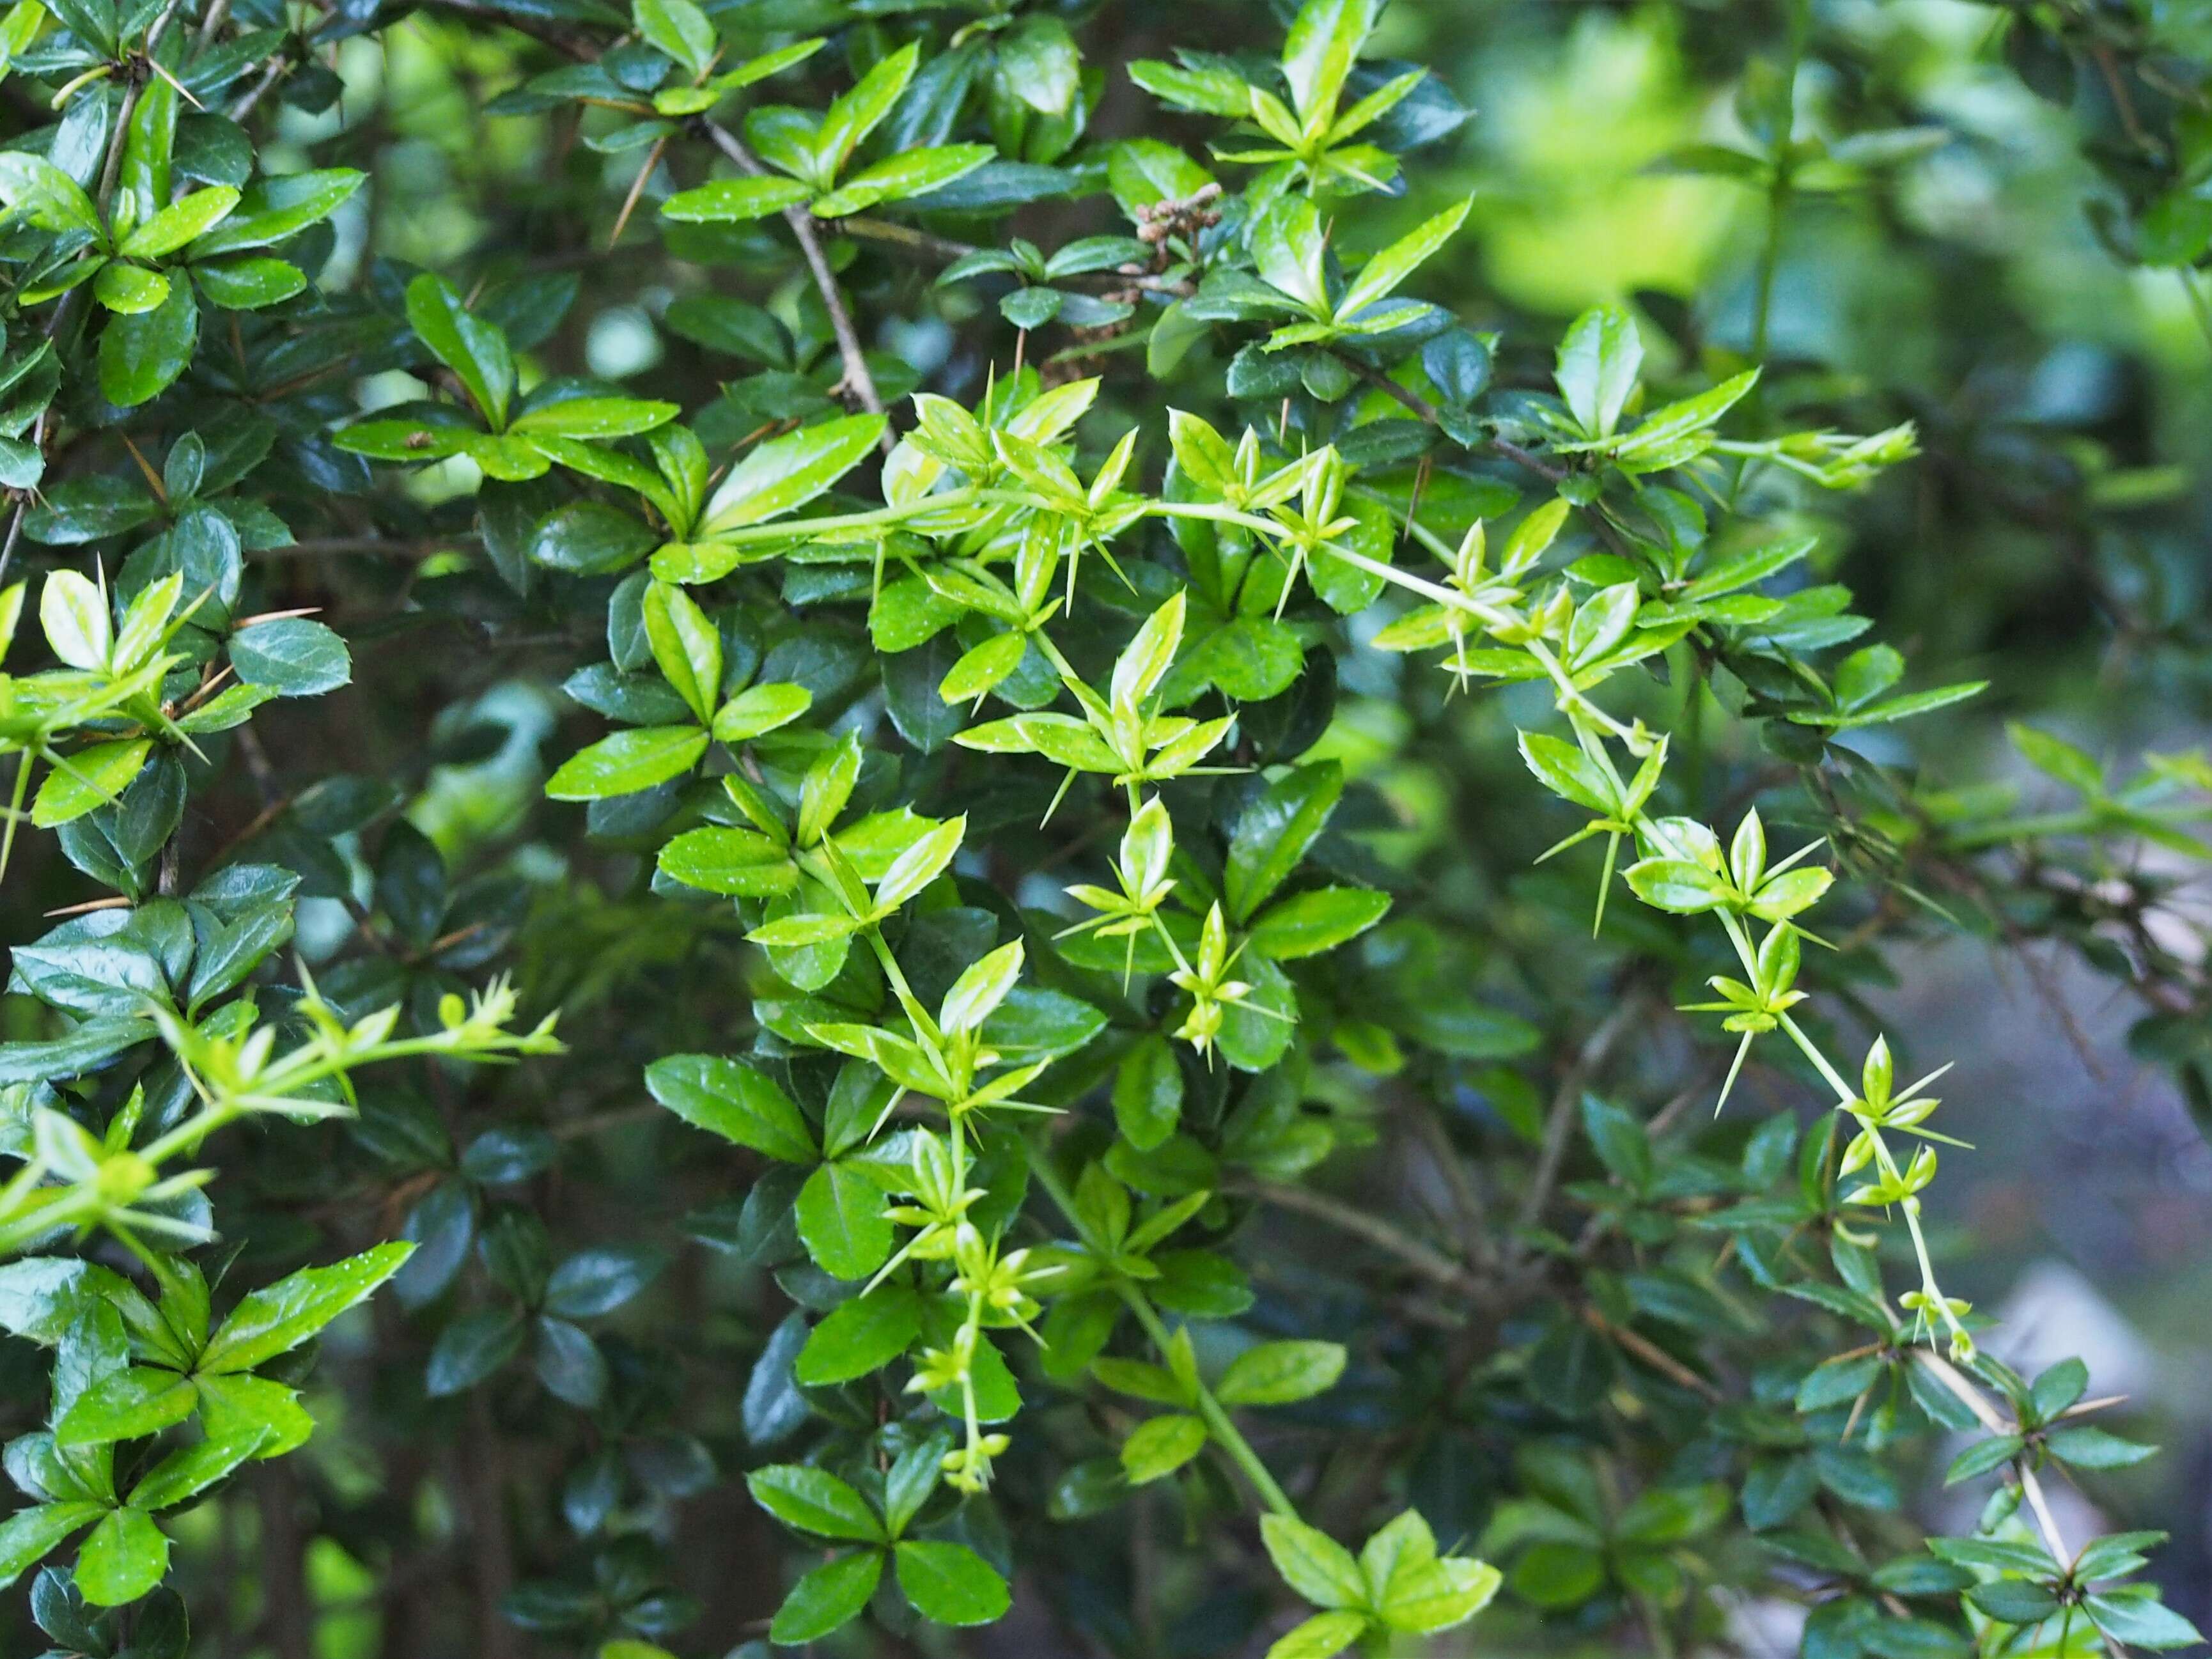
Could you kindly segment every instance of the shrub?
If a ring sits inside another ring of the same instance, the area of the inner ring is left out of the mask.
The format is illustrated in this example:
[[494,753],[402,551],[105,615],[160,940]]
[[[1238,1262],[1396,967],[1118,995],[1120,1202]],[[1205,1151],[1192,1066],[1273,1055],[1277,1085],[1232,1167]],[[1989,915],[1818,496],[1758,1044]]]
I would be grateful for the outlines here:
[[[1030,1647],[1317,1658],[1485,1622],[1672,1650],[1719,1643],[1743,1594],[1800,1601],[1815,1659],[2185,1646],[2197,1633],[2138,1577],[2156,1534],[2065,1535],[2045,1488],[2148,1454],[2102,1425],[2081,1360],[2015,1374],[1942,1275],[1939,1076],[1867,1012],[1887,945],[1963,925],[2077,945],[2151,1001],[2139,1038],[2203,1089],[2203,983],[2134,848],[2191,860],[2212,769],[2157,754],[2122,781],[2048,729],[2019,727],[2020,753],[2075,798],[2051,812],[1929,781],[1903,744],[1986,689],[1874,640],[1838,565],[1923,461],[1910,403],[1777,349],[1784,238],[1823,192],[1877,193],[1945,133],[1806,105],[1822,72],[1867,65],[1847,27],[1740,43],[1739,142],[1675,152],[1677,169],[1755,188],[1766,228],[1732,331],[1658,294],[1487,331],[1443,303],[1482,198],[1449,186],[1468,111],[1436,73],[1373,51],[1380,0],[1310,0],[1284,18],[1115,6],[574,0],[422,9],[19,0],[1,27],[18,135],[3,152],[6,557],[36,568],[0,597],[11,857],[59,922],[15,912],[0,1290],[16,1427],[0,1564],[58,1653],[183,1655],[191,1642],[177,1577],[221,1651],[654,1655],[879,1632],[878,1652],[1009,1617]],[[2094,64],[2137,147],[2099,202],[2114,248],[2202,294],[2205,78],[2148,24],[2017,12],[2008,50],[2035,85]],[[509,198],[416,177],[470,166],[441,125],[478,121],[444,62],[498,84],[480,126]],[[1942,1462],[1986,1499],[1948,1531],[1909,1519],[1910,1480]]]

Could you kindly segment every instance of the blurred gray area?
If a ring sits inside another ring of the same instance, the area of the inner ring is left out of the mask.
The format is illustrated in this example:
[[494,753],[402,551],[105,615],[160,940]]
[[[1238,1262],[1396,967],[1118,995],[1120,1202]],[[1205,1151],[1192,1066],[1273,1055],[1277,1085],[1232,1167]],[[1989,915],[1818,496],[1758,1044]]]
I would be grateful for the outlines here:
[[[2200,1621],[2212,1612],[2212,1147],[2166,1076],[2129,1055],[2125,1031],[2142,1011],[2130,997],[2063,955],[2000,951],[1969,940],[1899,956],[1899,988],[1876,1005],[1911,1040],[1904,1072],[1960,1057],[1940,1086],[1946,1127],[1976,1148],[1944,1158],[1947,1279],[1997,1321],[1990,1351],[2027,1373],[2075,1353],[2091,1364],[2090,1396],[2127,1395],[2102,1421],[2115,1431],[2160,1443],[2165,1454],[2137,1468],[2053,1483],[2063,1525],[2077,1541],[2096,1527],[2159,1527],[2174,1534],[2156,1570],[2172,1601]],[[1927,1502],[1940,1504],[1940,1471],[1930,1470]]]

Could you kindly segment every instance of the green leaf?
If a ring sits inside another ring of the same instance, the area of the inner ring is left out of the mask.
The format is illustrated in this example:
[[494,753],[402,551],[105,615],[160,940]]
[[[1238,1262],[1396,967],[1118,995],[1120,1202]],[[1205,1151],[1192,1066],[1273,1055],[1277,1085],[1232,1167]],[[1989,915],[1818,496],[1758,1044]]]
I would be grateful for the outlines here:
[[[1156,138],[1136,137],[1116,143],[1108,152],[1108,182],[1119,206],[1127,214],[1165,200],[1187,200],[1213,180],[1211,173],[1179,149]],[[1132,64],[1132,77],[1143,64]],[[1241,116],[1244,106],[1241,100],[1237,113]]]
[[520,1310],[506,1307],[489,1309],[459,1317],[446,1327],[433,1348],[425,1374],[424,1391],[432,1398],[443,1398],[471,1389],[498,1371],[520,1352],[526,1329]]
[[764,836],[750,830],[715,826],[688,831],[674,838],[659,853],[658,867],[661,872],[687,885],[728,896],[763,897],[793,890],[799,882],[799,871],[787,850]]
[[715,31],[703,11],[690,0],[634,0],[632,14],[641,33],[657,48],[696,75],[703,74],[714,58],[718,46]]
[[1344,1370],[1347,1356],[1342,1346],[1328,1341],[1301,1340],[1264,1343],[1237,1356],[1224,1370],[1214,1391],[1224,1405],[1262,1406],[1289,1404],[1315,1396],[1334,1386]]
[[1140,1151],[1151,1151],[1167,1141],[1178,1126],[1185,1090],[1180,1066],[1167,1040],[1157,1033],[1146,1033],[1127,1050],[1117,1067],[1111,1096],[1117,1124],[1123,1138]]
[[329,1267],[303,1269],[246,1297],[216,1331],[199,1358],[198,1370],[213,1374],[250,1370],[315,1335],[345,1310],[364,1300],[400,1268],[416,1248],[413,1244],[395,1240]]
[[1320,1613],[1302,1622],[1271,1645],[1264,1659],[1331,1659],[1361,1638],[1370,1622],[1364,1613],[1347,1611]]
[[2017,1435],[2001,1435],[1977,1443],[1955,1456],[1946,1472],[1944,1484],[1948,1486],[1990,1472],[2019,1456],[2023,1449],[2022,1437]]
[[948,704],[972,701],[994,690],[1019,668],[1029,650],[1028,636],[1017,631],[995,635],[965,653],[945,674],[937,688],[939,699]]
[[1632,890],[1643,902],[1674,914],[1699,915],[1720,906],[1728,896],[1723,878],[1699,865],[1677,860],[1654,859],[1638,861],[1625,872]]
[[1628,1505],[1614,1525],[1614,1536],[1624,1542],[1648,1546],[1671,1545],[1708,1534],[1728,1516],[1732,1500],[1728,1488],[1716,1482],[1688,1486],[1656,1486],[1646,1490]]
[[1856,1398],[1882,1376],[1886,1363],[1878,1352],[1827,1359],[1814,1368],[1799,1386],[1793,1402],[1799,1412],[1814,1412]]
[[230,216],[190,246],[188,256],[195,264],[217,255],[275,245],[326,217],[358,190],[367,175],[348,167],[280,175],[268,179],[245,192]]
[[793,1368],[799,1382],[810,1387],[831,1386],[874,1372],[904,1352],[920,1333],[922,1306],[920,1294],[903,1285],[884,1285],[865,1295],[840,1304],[810,1334]]
[[629,436],[651,431],[673,420],[679,411],[678,404],[659,401],[609,397],[586,397],[559,399],[520,413],[508,429],[514,433],[585,439]]
[[1582,1103],[1584,1128],[1607,1170],[1634,1189],[1642,1190],[1652,1179],[1654,1167],[1648,1134],[1642,1122],[1623,1109],[1591,1095],[1585,1095]]
[[1273,905],[1251,922],[1250,948],[1279,961],[1306,957],[1334,948],[1376,925],[1391,908],[1389,895],[1367,889],[1328,887],[1298,894]]
[[149,311],[115,317],[101,332],[98,356],[98,377],[101,396],[119,407],[133,407],[149,401],[175,381],[190,362],[198,340],[198,309],[191,285],[173,283],[165,301]]
[[815,193],[805,182],[774,176],[718,179],[673,194],[661,204],[663,216],[682,222],[744,222],[758,220],[805,202]]
[[622,731],[586,747],[563,763],[545,784],[546,795],[558,800],[590,800],[637,793],[688,773],[704,754],[711,739],[706,731],[692,726],[659,726]]
[[[1179,109],[1239,119],[1248,118],[1252,113],[1254,88],[1227,64],[1185,68],[1155,60],[1138,60],[1129,64],[1128,72],[1133,82]],[[1179,198],[1190,192],[1176,192]]]
[[1624,463],[1632,463],[1639,458],[1667,452],[1686,437],[1710,428],[1729,409],[1747,394],[1759,378],[1759,369],[1750,369],[1739,374],[1704,392],[1665,406],[1644,419],[1628,436],[1614,446],[1613,453]]
[[799,1646],[830,1634],[860,1614],[875,1591],[882,1573],[884,1557],[878,1550],[864,1549],[842,1555],[803,1576],[786,1596],[771,1622],[769,1640],[781,1646]]
[[657,544],[653,532],[630,514],[599,501],[581,501],[569,504],[540,520],[528,539],[528,556],[532,562],[573,575],[611,574],[634,564]]
[[1361,270],[1336,306],[1336,317],[1344,322],[1356,319],[1359,313],[1395,291],[1417,268],[1431,258],[1462,226],[1471,206],[1471,200],[1466,200],[1428,220],[1409,234],[1376,254]]
[[1292,872],[1325,826],[1343,790],[1343,772],[1336,762],[1328,761],[1293,769],[1275,782],[1240,816],[1231,839],[1224,872],[1224,891],[1231,920],[1241,925]]
[[653,1098],[688,1122],[783,1162],[812,1164],[818,1153],[811,1129],[790,1097],[769,1079],[738,1060],[690,1054],[664,1057],[646,1068],[646,1084]]
[[100,303],[109,310],[127,315],[151,311],[167,299],[171,287],[167,278],[158,273],[112,261],[100,268],[92,283],[94,295]]
[[0,202],[9,219],[19,219],[40,229],[55,233],[78,232],[97,236],[103,228],[101,218],[92,200],[70,175],[44,156],[19,150],[0,151]]
[[878,884],[875,895],[877,911],[886,914],[922,892],[951,865],[964,838],[967,820],[963,816],[937,823],[899,854]]
[[305,617],[281,617],[252,625],[230,636],[225,649],[242,683],[265,688],[285,698],[320,696],[350,682],[352,664],[345,642],[332,629]]
[[216,1484],[256,1455],[274,1455],[269,1445],[273,1431],[269,1426],[255,1426],[242,1431],[216,1434],[169,1453],[146,1473],[131,1491],[131,1506],[149,1512],[179,1505]]
[[2069,1466],[2100,1469],[2128,1467],[2154,1455],[2154,1447],[2125,1439],[2094,1425],[2059,1429],[2051,1432],[2045,1442],[2051,1455]]
[[713,716],[712,731],[716,740],[731,744],[742,743],[778,729],[805,714],[812,706],[812,693],[796,684],[774,683],[752,686],[725,703]]
[[815,200],[811,210],[817,218],[836,218],[856,213],[875,204],[920,196],[964,177],[995,157],[996,152],[987,144],[957,144],[909,151],[874,164],[851,176],[836,190]]
[[33,822],[38,828],[56,828],[116,800],[144,766],[153,747],[150,740],[142,738],[98,743],[64,757],[42,784],[33,803]]
[[834,1278],[848,1280],[866,1279],[888,1260],[894,1241],[883,1188],[858,1171],[842,1164],[830,1163],[817,1167],[801,1188],[795,1208],[799,1235],[816,1263]]
[[424,273],[410,283],[404,297],[408,321],[425,346],[461,380],[479,411],[495,432],[504,428],[516,378],[515,364],[504,334],[496,327],[470,314],[453,284],[434,273]]
[[1577,319],[1558,349],[1556,376],[1560,393],[1581,429],[1592,438],[1609,437],[1614,432],[1623,409],[1634,389],[1642,362],[1643,347],[1632,319],[1621,308],[1608,306],[1591,309]]
[[1516,1597],[1541,1609],[1559,1609],[1579,1606],[1602,1588],[1606,1576],[1604,1560],[1595,1551],[1578,1544],[1559,1541],[1540,1541],[1524,1551],[1514,1562],[1507,1581]]
[[1202,1452],[1209,1437],[1205,1424],[1196,1416],[1174,1413],[1146,1419],[1125,1441],[1119,1455],[1127,1480],[1133,1485],[1143,1485],[1169,1476]]
[[722,647],[720,631],[682,589],[657,580],[648,584],[641,605],[642,623],[653,659],[662,675],[704,726],[714,714],[722,678]]
[[2056,1596],[2045,1586],[2017,1579],[2002,1579],[1967,1589],[1964,1596],[1976,1609],[2000,1621],[2018,1626],[2033,1626],[2059,1612],[2060,1605]]
[[2086,797],[2099,799],[2104,793],[2102,769],[2087,751],[2062,738],[2019,722],[2008,724],[2008,734],[2024,758],[2035,769]]
[[60,568],[49,574],[41,587],[40,615],[41,628],[50,649],[67,666],[86,670],[104,669],[113,648],[112,626],[105,590],[76,571]]
[[271,1458],[297,1448],[310,1437],[315,1426],[295,1390],[275,1381],[245,1374],[196,1376],[200,1419],[210,1442],[258,1441],[255,1455]]
[[1381,0],[1307,0],[1293,21],[1283,52],[1282,66],[1302,125],[1308,133],[1324,133],[1333,123],[1342,89],[1381,9]]
[[1489,1564],[1457,1557],[1428,1560],[1393,1576],[1379,1610],[1391,1629],[1417,1634],[1429,1634],[1460,1625],[1488,1607],[1502,1581],[1502,1574]]
[[1081,62],[1079,50],[1065,23],[1055,16],[1031,12],[998,38],[999,74],[1021,102],[1041,115],[1055,118],[1069,116],[1080,91]]
[[56,1440],[64,1446],[91,1445],[151,1436],[191,1416],[198,1400],[191,1382],[173,1370],[153,1366],[137,1366],[104,1376],[84,1391],[55,1425]]
[[582,1250],[564,1259],[549,1277],[543,1305],[547,1312],[571,1320],[601,1317],[628,1304],[644,1290],[666,1265],[666,1256],[649,1246],[605,1246]]
[[753,450],[725,479],[708,501],[697,535],[702,538],[770,520],[796,509],[829,489],[875,447],[887,424],[881,415],[842,416],[771,441]]
[[120,1606],[137,1600],[153,1589],[167,1572],[169,1558],[168,1540],[145,1510],[132,1506],[110,1510],[80,1546],[74,1577],[76,1587],[87,1602],[97,1607]]
[[1292,1518],[1271,1513],[1261,1517],[1262,1540],[1284,1582],[1307,1601],[1327,1610],[1362,1607],[1366,1598],[1367,1583],[1358,1562],[1345,1547],[1316,1528]]
[[919,61],[919,45],[911,42],[874,64],[851,91],[834,100],[826,112],[812,147],[818,181],[826,184],[840,173],[856,147],[889,113],[912,78]]
[[38,1504],[19,1510],[0,1523],[0,1589],[11,1584],[27,1569],[52,1551],[75,1532],[107,1512],[105,1505],[89,1501]]
[[1819,711],[1792,711],[1790,717],[1796,723],[1845,728],[1889,723],[1921,714],[1978,696],[1989,687],[1987,681],[1971,681],[1910,693],[1861,708],[1842,716],[1824,715]]
[[922,1615],[940,1625],[969,1626],[991,1623],[1004,1615],[1012,1603],[1006,1581],[973,1550],[957,1543],[910,1540],[898,1542],[894,1554],[898,1583],[910,1602]]
[[1273,288],[1289,296],[1310,314],[1324,319],[1332,315],[1324,278],[1325,239],[1313,204],[1299,197],[1278,201],[1260,216],[1251,232],[1251,249],[1261,276]]
[[801,1465],[775,1465],[756,1470],[746,1476],[747,1486],[756,1502],[792,1528],[819,1536],[865,1542],[881,1541],[884,1535],[880,1521],[862,1497],[851,1486],[824,1470]]
[[126,258],[158,259],[201,236],[230,215],[240,198],[239,190],[228,186],[215,186],[188,194],[138,226],[118,245],[117,252]]
[[306,276],[296,265],[276,258],[263,256],[193,265],[192,276],[208,302],[225,310],[254,310],[280,302],[300,294],[306,287]]
[[2109,1640],[2130,1646],[2160,1650],[2200,1644],[2205,1639],[2192,1623],[2148,1594],[2112,1594],[2087,1595],[2083,1604],[2089,1618]]

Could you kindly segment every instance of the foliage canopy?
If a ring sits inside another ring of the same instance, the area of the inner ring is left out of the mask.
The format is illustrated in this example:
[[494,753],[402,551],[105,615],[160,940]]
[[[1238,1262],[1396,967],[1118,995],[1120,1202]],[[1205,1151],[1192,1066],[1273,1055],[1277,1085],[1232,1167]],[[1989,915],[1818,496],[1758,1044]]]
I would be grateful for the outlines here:
[[[2070,947],[2140,1000],[2139,1047],[2212,1096],[2202,952],[2172,909],[2212,787],[2203,756],[2154,752],[2118,777],[2042,722],[2013,735],[2063,805],[1941,781],[1908,744],[1988,692],[2039,716],[2012,641],[1866,561],[1936,475],[1943,532],[2073,546],[2090,590],[2154,661],[2203,621],[2148,580],[2171,477],[2048,428],[1990,436],[1899,355],[1892,380],[1796,329],[1790,240],[1906,211],[1980,136],[1916,95],[1913,27],[1797,3],[1734,32],[1678,21],[1734,103],[1648,162],[1758,227],[1734,288],[1620,294],[1559,319],[1491,293],[1468,250],[1526,210],[1461,161],[1483,123],[1409,48],[1458,9],[1349,0],[1207,9],[1086,0],[440,1],[17,0],[0,24],[11,136],[0,153],[0,481],[9,491],[0,616],[12,965],[0,1066],[0,1305],[18,1506],[0,1525],[0,1568],[58,1655],[659,1653],[947,1650],[925,1627],[1006,1627],[1035,1651],[1379,1656],[1463,1626],[1668,1653],[1723,1641],[1746,1595],[1798,1605],[1811,1659],[2120,1652],[2199,1639],[2143,1577],[2156,1534],[2067,1537],[2046,1489],[2139,1462],[2078,1359],[2019,1375],[1945,1276],[1942,1075],[1869,1008],[1890,946],[1960,930]],[[1978,74],[2089,129],[2094,255],[2198,306],[2212,220],[2212,78],[2172,19],[2039,4],[1998,10]],[[1983,1501],[1929,1531],[1907,1480],[1942,1461]]]

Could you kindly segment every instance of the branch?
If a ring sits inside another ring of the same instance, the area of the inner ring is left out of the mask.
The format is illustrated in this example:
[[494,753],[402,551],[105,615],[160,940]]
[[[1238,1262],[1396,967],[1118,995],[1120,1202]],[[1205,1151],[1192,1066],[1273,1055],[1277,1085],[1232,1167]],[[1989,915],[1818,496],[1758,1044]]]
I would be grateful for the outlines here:
[[[1623,1000],[1590,1036],[1563,1076],[1551,1107],[1538,1161],[1519,1216],[1516,1232],[1524,1234],[1536,1225],[1557,1182],[1572,1127],[1577,1103],[1589,1077],[1602,1063],[1638,1011],[1638,998]],[[1513,1255],[1522,1254],[1516,1242]]]
[[1714,1403],[1721,1403],[1725,1396],[1714,1383],[1638,1333],[1608,1320],[1595,1306],[1585,1306],[1581,1312],[1583,1322],[1594,1331],[1612,1340],[1679,1385],[1691,1389]]
[[[1371,366],[1339,353],[1338,360],[1354,371],[1359,379],[1395,399],[1422,422],[1432,425],[1441,425],[1437,410],[1425,399]],[[1568,477],[1567,471],[1494,434],[1486,441],[1498,453],[1556,484]]]
[[[1984,1428],[1994,1435],[2003,1436],[2017,1433],[2017,1425],[2008,1424],[1978,1389],[1956,1367],[1931,1349],[1914,1348],[1913,1358],[1969,1409]],[[2074,1558],[2050,1510],[2039,1480],[2023,1460],[2015,1460],[2014,1468],[2050,1553],[2061,1566],[2071,1565]]]
[[1281,1183],[1258,1182],[1238,1185],[1234,1190],[1275,1206],[1310,1217],[1374,1245],[1436,1285],[1468,1297],[1488,1307],[1501,1303],[1498,1287],[1437,1249],[1381,1218],[1348,1206],[1314,1190]]
[[[859,337],[824,254],[810,210],[803,205],[784,209],[783,216],[796,237],[830,319],[844,367],[844,384],[869,413],[881,415],[886,412],[866,366]],[[702,125],[719,148],[743,171],[751,176],[765,176],[767,170],[737,137],[714,122],[702,120]],[[887,426],[881,444],[888,454],[895,441]]]

